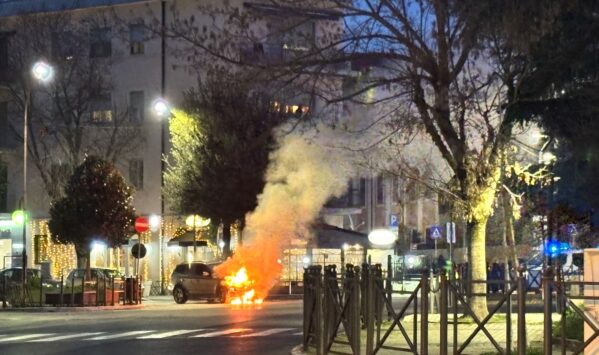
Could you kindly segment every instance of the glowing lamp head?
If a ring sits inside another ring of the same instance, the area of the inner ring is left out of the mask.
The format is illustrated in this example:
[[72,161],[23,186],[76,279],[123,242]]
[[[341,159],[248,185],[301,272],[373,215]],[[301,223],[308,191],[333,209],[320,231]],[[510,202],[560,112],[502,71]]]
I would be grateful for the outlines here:
[[13,222],[18,225],[21,225],[26,222],[27,219],[26,212],[22,210],[17,210],[13,212],[11,217]]
[[156,215],[151,215],[149,218],[149,225],[151,230],[153,231],[157,231],[160,226],[161,222],[161,220],[160,216]]
[[49,64],[43,61],[38,61],[33,65],[32,70],[32,74],[35,79],[43,83],[46,83],[53,79],[54,71],[53,67]]
[[388,246],[392,244],[396,241],[397,237],[395,233],[390,230],[386,229],[377,229],[369,232],[368,238],[371,243],[376,246]]
[[303,263],[305,264],[309,264],[310,262],[310,258],[306,256],[307,257],[303,257]]
[[170,106],[167,100],[163,99],[164,98],[160,98],[156,100],[155,100],[152,105],[152,109],[155,114],[160,117],[166,117],[170,112]]
[[191,215],[186,218],[185,222],[188,227],[193,228],[193,227],[198,228],[202,228],[206,227],[210,224],[211,220],[208,218],[204,218],[198,215]]

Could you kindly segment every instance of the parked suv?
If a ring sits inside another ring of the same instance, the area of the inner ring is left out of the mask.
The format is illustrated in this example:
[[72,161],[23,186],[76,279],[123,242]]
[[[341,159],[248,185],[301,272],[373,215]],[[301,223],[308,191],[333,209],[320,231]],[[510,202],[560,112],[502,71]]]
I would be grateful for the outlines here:
[[212,268],[215,265],[210,265],[198,262],[186,263],[177,265],[171,276],[171,281],[168,290],[172,290],[173,296],[176,303],[181,304],[185,303],[189,299],[204,299],[210,302],[217,302],[222,303],[226,302],[227,291],[226,287],[222,284],[222,280],[215,277]]

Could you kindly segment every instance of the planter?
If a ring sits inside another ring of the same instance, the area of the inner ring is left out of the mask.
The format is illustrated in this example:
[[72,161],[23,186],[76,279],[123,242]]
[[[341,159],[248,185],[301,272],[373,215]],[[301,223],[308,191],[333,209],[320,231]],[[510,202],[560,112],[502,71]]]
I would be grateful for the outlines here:
[[[64,305],[85,306],[96,306],[96,296],[97,296],[95,291],[86,291],[84,292],[78,292],[73,294],[69,293],[63,294],[63,300],[62,304]],[[45,304],[52,305],[60,305],[60,293],[45,293]]]

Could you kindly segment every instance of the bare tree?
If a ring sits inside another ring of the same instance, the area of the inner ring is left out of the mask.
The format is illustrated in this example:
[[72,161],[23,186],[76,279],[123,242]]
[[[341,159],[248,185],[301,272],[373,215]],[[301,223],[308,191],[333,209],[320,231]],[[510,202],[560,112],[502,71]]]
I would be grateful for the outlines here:
[[[470,275],[475,280],[486,280],[486,226],[501,184],[502,161],[516,124],[513,107],[521,101],[520,90],[532,69],[522,55],[521,49],[506,40],[509,31],[496,30],[509,27],[509,16],[494,11],[507,9],[475,1],[407,0],[372,0],[356,1],[334,0],[273,0],[259,6],[233,1],[217,8],[199,5],[198,12],[208,14],[208,22],[181,14],[173,7],[174,19],[163,28],[158,21],[153,24],[156,31],[162,31],[179,43],[179,54],[193,65],[205,69],[206,60],[217,58],[228,65],[238,66],[251,73],[252,79],[292,86],[296,91],[305,91],[332,107],[347,101],[377,108],[375,116],[352,132],[358,134],[380,128],[380,135],[368,137],[365,145],[350,148],[358,153],[383,144],[403,150],[415,136],[431,144],[444,164],[436,185],[452,199],[456,210],[468,223]],[[380,73],[376,75],[361,75],[359,84],[348,90],[341,88],[344,81],[351,76],[347,63],[373,63]],[[485,285],[479,283],[472,286],[471,308],[479,318],[487,314],[486,297],[476,296],[485,293]],[[332,117],[329,110],[318,118],[337,124],[339,117]],[[384,94],[364,100],[364,96],[374,90]],[[490,25],[488,19],[500,16],[501,20]],[[509,11],[519,11],[517,5]]]
[[[100,15],[77,20],[67,13],[26,15],[18,17],[9,25],[15,30],[10,39],[9,67],[14,74],[6,85],[11,95],[10,113],[15,119],[11,120],[10,129],[22,141],[23,114],[27,105],[29,112],[29,154],[32,162],[38,170],[49,197],[54,200],[60,197],[66,180],[87,155],[95,155],[114,163],[140,146],[144,142],[139,125],[129,120],[128,110],[121,110],[112,102],[110,93],[113,89],[111,78],[111,47],[106,45],[113,35],[106,27],[106,19]],[[53,79],[46,85],[42,85],[31,78],[31,66],[40,59],[47,61],[53,68]]]

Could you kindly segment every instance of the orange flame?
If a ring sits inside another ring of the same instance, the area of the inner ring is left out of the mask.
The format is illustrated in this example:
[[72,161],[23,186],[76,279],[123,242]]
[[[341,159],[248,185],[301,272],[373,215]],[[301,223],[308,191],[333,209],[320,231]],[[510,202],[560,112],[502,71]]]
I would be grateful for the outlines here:
[[224,282],[228,289],[230,303],[235,305],[248,304],[261,304],[264,300],[261,298],[257,298],[255,289],[253,288],[255,281],[249,278],[245,267],[241,267],[236,273],[233,273],[224,277]]

